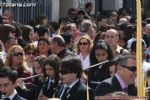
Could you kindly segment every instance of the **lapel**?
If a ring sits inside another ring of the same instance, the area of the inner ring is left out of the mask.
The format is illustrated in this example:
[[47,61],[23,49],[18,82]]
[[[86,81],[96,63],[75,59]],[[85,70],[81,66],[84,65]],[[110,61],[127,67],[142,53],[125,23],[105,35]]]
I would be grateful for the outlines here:
[[16,94],[12,100],[21,100],[20,96],[17,94]]
[[67,92],[67,97],[68,99],[74,97],[72,96],[76,95],[77,92],[81,85],[82,84],[80,80],[69,90],[68,94]]
[[123,91],[120,84],[118,79],[117,79],[115,75],[112,77],[112,82],[111,83],[114,88],[118,91]]

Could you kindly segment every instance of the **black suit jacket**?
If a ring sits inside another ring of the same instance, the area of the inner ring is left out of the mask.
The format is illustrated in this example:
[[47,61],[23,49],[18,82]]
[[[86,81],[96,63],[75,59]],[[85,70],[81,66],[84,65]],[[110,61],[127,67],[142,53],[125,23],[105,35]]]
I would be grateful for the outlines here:
[[[117,78],[115,77],[117,76],[112,76],[114,77],[104,80],[102,83],[101,82],[95,90],[95,96],[103,96],[109,93],[117,91],[123,91],[123,89],[122,89],[120,84]],[[133,84],[132,84],[128,86],[128,95],[136,96],[137,94],[137,89],[135,85]]]
[[16,94],[14,98],[11,100],[27,100],[21,97],[17,94]]
[[[69,91],[67,94],[67,99],[65,100],[87,100],[87,89],[86,85],[85,85],[79,80]],[[89,99],[92,100],[96,100],[94,98],[94,94],[92,90],[90,88],[89,90]],[[62,86],[58,92],[56,94],[55,92],[55,97],[60,98],[60,96],[62,92],[64,87]]]
[[42,89],[43,93],[43,95],[48,96],[46,97],[52,98],[56,88],[58,84],[58,82],[56,80],[53,84],[53,82],[50,83],[50,87],[47,89],[49,82],[49,80],[48,80],[45,87]]

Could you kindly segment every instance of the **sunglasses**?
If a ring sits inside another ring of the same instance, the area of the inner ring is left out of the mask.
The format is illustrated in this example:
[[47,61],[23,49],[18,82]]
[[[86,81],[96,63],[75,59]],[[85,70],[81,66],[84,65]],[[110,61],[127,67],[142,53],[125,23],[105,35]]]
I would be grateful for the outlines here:
[[129,66],[131,67],[124,65],[120,65],[123,67],[129,70],[129,71],[136,72],[137,69],[136,66]]
[[77,15],[75,13],[71,13],[71,15]]
[[34,55],[37,53],[34,52],[27,52],[27,55],[32,55],[30,54]]
[[12,56],[23,56],[23,53],[21,52],[17,52],[12,54],[14,55]]
[[62,70],[58,72],[62,74],[67,74],[71,72],[68,71]]
[[80,42],[79,45],[87,45],[89,43],[84,42]]

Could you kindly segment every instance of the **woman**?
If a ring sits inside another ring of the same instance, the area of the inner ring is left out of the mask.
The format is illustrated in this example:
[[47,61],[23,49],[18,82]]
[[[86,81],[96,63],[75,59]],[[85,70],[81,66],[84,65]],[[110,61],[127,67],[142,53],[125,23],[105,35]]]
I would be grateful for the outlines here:
[[88,35],[83,35],[85,36],[81,36],[77,42],[76,45],[76,49],[77,53],[76,51],[77,55],[77,59],[78,58],[81,60],[83,68],[84,69],[88,68],[90,64],[89,54],[92,48],[93,44],[92,45],[92,40],[90,39]]
[[30,73],[33,75],[33,61],[36,56],[37,52],[37,50],[33,43],[30,43],[26,45],[24,49],[25,51],[26,60],[27,62]]
[[23,40],[27,43],[33,43],[34,41],[34,28],[32,26],[28,25],[25,25],[21,27],[22,34]]
[[[90,61],[91,65],[92,65],[102,62],[109,60],[112,60],[113,59],[113,55],[112,51],[107,43],[103,40],[99,40],[99,41],[95,43],[91,51],[90,56]],[[89,73],[89,77],[88,75],[90,83],[92,81],[94,81],[94,83],[96,82],[100,82],[104,80],[105,79],[110,77],[109,68],[110,65],[111,67],[111,63],[104,63],[106,64],[95,66],[97,67],[90,68]],[[90,84],[92,88],[95,88],[95,85],[91,83],[92,84]]]
[[17,71],[18,73],[18,77],[21,78],[29,77],[31,74],[29,71],[27,63],[25,58],[25,54],[24,50],[21,46],[17,45],[12,46],[10,49],[9,49],[7,53],[5,62],[6,66],[8,66],[12,68],[12,69]]
[[54,93],[59,81],[59,72],[58,68],[60,64],[60,58],[56,55],[53,54],[51,55],[50,56],[46,58],[44,65],[43,71],[44,71],[46,77],[48,78],[46,83],[42,90],[42,93],[39,98],[43,100],[45,98],[52,98]]
[[38,41],[37,49],[38,53],[38,55],[45,55],[46,57],[50,55],[51,54],[50,49],[50,42],[45,38],[40,38]]

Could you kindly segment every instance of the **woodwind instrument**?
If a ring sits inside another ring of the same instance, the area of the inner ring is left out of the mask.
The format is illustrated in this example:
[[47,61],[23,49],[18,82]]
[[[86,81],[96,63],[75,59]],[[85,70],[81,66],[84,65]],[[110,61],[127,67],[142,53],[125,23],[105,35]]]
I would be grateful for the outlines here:
[[30,79],[43,75],[44,74],[37,74],[39,75],[35,75],[24,78],[21,79],[24,81]]
[[47,77],[46,77],[42,87],[40,92],[38,96],[38,100],[40,100],[40,97],[44,96],[43,95],[43,88],[46,87],[46,84],[49,78]]

